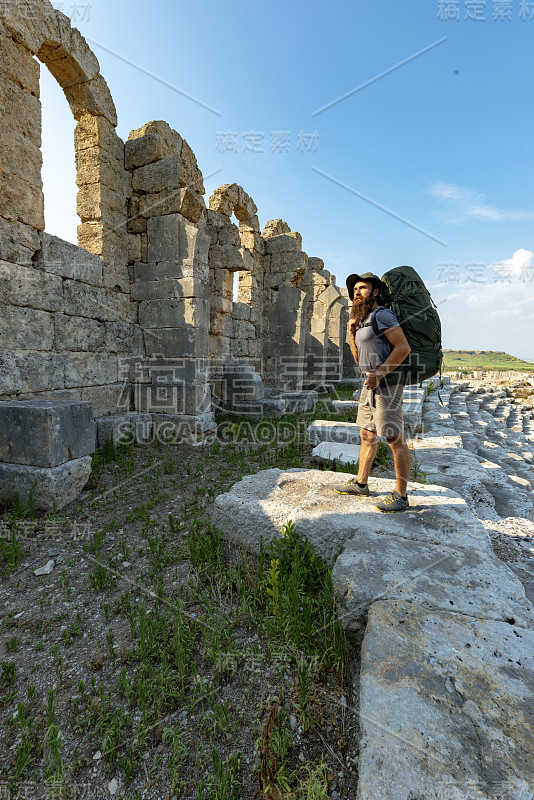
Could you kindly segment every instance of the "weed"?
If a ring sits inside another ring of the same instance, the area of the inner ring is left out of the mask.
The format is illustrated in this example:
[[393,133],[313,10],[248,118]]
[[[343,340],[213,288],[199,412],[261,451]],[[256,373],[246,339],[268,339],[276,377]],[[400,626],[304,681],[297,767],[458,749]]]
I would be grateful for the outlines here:
[[5,647],[7,652],[12,652],[17,651],[20,643],[19,639],[16,635],[5,641]]
[[307,773],[304,779],[300,781],[298,788],[298,796],[307,800],[328,800],[328,794],[327,790],[328,784],[326,766],[322,757],[320,761],[317,765],[307,764],[303,767]]
[[179,728],[165,728],[163,732],[162,741],[163,744],[170,743],[171,751],[169,759],[169,769],[171,780],[171,790],[176,793],[180,793],[185,786],[185,782],[182,779],[182,772],[185,765],[188,749],[185,739],[184,732]]
[[17,535],[16,526],[12,525],[8,530],[6,537],[0,535],[0,565],[2,576],[5,579],[9,574],[18,564],[21,560],[23,554],[22,547]]

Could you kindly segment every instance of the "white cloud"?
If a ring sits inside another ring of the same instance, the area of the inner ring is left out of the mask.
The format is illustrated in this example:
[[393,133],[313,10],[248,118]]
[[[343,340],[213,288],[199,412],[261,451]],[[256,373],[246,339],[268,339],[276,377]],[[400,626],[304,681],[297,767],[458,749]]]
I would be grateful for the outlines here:
[[534,212],[521,210],[504,210],[490,205],[483,194],[472,190],[449,183],[439,182],[430,187],[430,195],[446,206],[449,211],[457,215],[449,218],[449,221],[458,223],[463,222],[467,219],[475,219],[483,221],[504,222],[534,221]]

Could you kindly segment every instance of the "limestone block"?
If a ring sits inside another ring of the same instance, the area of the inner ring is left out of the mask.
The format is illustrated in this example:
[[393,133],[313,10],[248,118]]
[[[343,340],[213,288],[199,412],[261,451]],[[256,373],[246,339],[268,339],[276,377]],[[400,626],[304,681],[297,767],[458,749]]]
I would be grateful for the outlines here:
[[133,412],[122,414],[117,414],[110,416],[106,416],[95,419],[97,434],[97,447],[102,450],[106,442],[112,439],[115,446],[128,445],[132,443],[139,444],[149,441],[151,437],[152,421],[152,415]]
[[226,225],[218,230],[217,243],[222,246],[231,245],[239,248],[241,245],[239,230],[234,224],[231,223]]
[[342,466],[350,465],[355,467],[358,464],[360,451],[360,445],[354,445],[342,444],[331,442],[322,442],[314,448],[312,452],[312,458],[314,462],[319,463],[331,464],[335,461]]
[[311,390],[306,391],[301,391],[285,392],[275,395],[275,399],[284,399],[290,413],[302,413],[313,410],[318,401],[318,392]]
[[55,467],[68,461],[92,454],[95,448],[95,429],[92,406],[87,403],[34,400],[30,401],[0,402],[0,461],[15,464],[22,464],[41,467]]
[[44,201],[41,183],[37,186],[32,185],[16,174],[10,174],[2,164],[0,171],[0,207],[4,216],[11,221],[24,223],[33,227],[38,230],[44,230]]
[[186,300],[153,300],[141,302],[139,306],[139,322],[142,328],[167,327],[179,327],[192,326],[196,331],[200,328],[209,329],[209,302],[204,300],[194,298]]
[[132,189],[137,193],[155,194],[164,190],[176,189],[188,186],[186,166],[182,159],[176,156],[172,156],[147,165],[134,170],[132,180]]
[[141,195],[139,199],[139,214],[144,218],[148,218],[178,213],[186,219],[194,223],[199,221],[205,208],[203,198],[188,188],[181,189],[172,189],[144,195]]
[[0,464],[0,497],[7,502],[16,490],[23,503],[29,504],[31,491],[34,506],[37,510],[50,511],[55,509],[60,510],[76,500],[90,477],[92,460],[90,456],[86,456],[49,469],[22,465]]
[[232,327],[232,337],[236,339],[243,340],[251,339],[255,338],[256,333],[255,326],[248,322],[241,320],[234,319]]
[[144,358],[135,361],[132,381],[136,383],[148,383],[165,385],[190,384],[205,384],[210,376],[210,361],[207,357]]
[[360,443],[360,428],[354,423],[320,420],[315,420],[307,429],[306,434],[309,442],[315,447],[322,442],[356,445]]
[[93,407],[95,416],[100,416],[116,414],[130,411],[132,407],[131,389],[130,385],[126,383],[110,385],[83,387],[81,391],[82,400],[90,402]]
[[192,416],[186,415],[165,415],[156,414],[152,415],[153,421],[153,438],[163,444],[176,443],[184,443],[197,444],[207,441],[211,441],[216,432],[216,426],[212,412]]
[[28,350],[39,348],[43,350],[51,350],[53,346],[54,335],[53,314],[28,308],[9,306],[1,306],[0,321],[0,349],[6,350],[10,352],[15,349]]
[[16,84],[22,89],[28,91],[36,97],[40,97],[40,88],[39,84],[40,74],[40,69],[39,64],[32,56],[30,52],[22,45],[9,36],[2,36],[2,71],[4,75]]
[[276,276],[275,283],[280,283],[285,281],[289,282],[293,276],[297,274],[299,270],[306,270],[307,257],[305,253],[298,251],[282,252],[271,255],[269,271]]
[[179,156],[181,149],[181,137],[176,133],[177,139],[176,143],[170,141],[165,137],[158,134],[147,134],[138,138],[130,139],[125,143],[125,165],[127,170],[134,170],[160,160],[166,157],[175,156]]
[[240,233],[241,245],[250,250],[258,253],[263,254],[264,250],[264,244],[263,240],[261,236],[258,232],[254,231],[244,231]]
[[88,113],[97,116],[101,116],[108,120],[113,126],[117,126],[117,117],[115,105],[106,82],[102,76],[99,74],[87,82],[68,87],[64,89],[65,95],[75,119],[79,120]]
[[79,281],[71,280],[64,280],[63,284],[65,304],[65,312],[70,315],[86,317],[102,321],[131,321],[132,313],[131,305],[135,308],[135,304],[130,302],[129,296],[120,292],[115,292],[105,288],[93,287]]
[[140,128],[132,131],[129,135],[128,140],[125,144],[125,162],[127,170],[132,170],[169,156],[180,156],[183,144],[182,137],[164,121],[154,121],[146,124]]
[[105,337],[105,328],[103,323],[86,318],[61,314],[55,314],[53,318],[54,326],[54,338],[53,349],[59,351],[95,351],[104,347]]
[[138,235],[130,234],[128,236],[128,263],[131,264],[142,261],[142,241],[141,234]]
[[274,254],[292,252],[300,252],[302,249],[302,236],[297,232],[289,232],[268,238],[265,245],[265,252],[269,254]]
[[209,344],[209,351],[212,357],[226,359],[230,352],[230,348],[232,340],[228,337],[213,335],[210,331]]
[[262,235],[263,238],[266,239],[291,232],[288,224],[284,221],[280,219],[275,219],[267,222],[263,230]]
[[155,280],[155,271],[156,263],[145,263],[139,262],[133,264],[132,273],[132,283],[136,282],[151,281]]
[[256,340],[252,340],[248,342],[249,356],[252,359],[261,359],[263,350],[262,349],[262,345],[261,341]]
[[163,261],[156,264],[154,275],[156,280],[161,280],[169,278],[185,279],[192,278],[208,283],[209,279],[209,268],[207,262],[194,259],[187,259],[179,261]]
[[103,219],[110,220],[110,212],[117,212],[117,222],[121,223],[126,227],[126,199],[125,195],[103,184],[93,184],[81,186],[77,195],[77,212],[82,222],[93,221],[97,221]]
[[78,155],[83,150],[97,148],[104,151],[116,160],[123,163],[124,151],[124,146],[117,134],[115,128],[109,120],[102,116],[95,116],[90,113],[84,113],[77,122],[74,134],[75,146],[75,150]]
[[9,152],[9,157],[4,160],[3,167],[8,175],[16,175],[31,185],[37,187],[41,187],[42,154],[39,147],[28,138],[23,136],[17,131],[10,130],[8,142]]
[[210,247],[209,252],[209,260],[210,268],[224,268],[233,271],[242,271],[245,267],[242,253],[240,248],[233,245],[226,245],[222,246],[217,244]]
[[185,259],[195,259],[207,263],[210,238],[207,234],[201,231],[178,214],[173,214],[149,219],[147,231],[149,240],[148,257],[148,262],[174,261]]
[[103,282],[105,287],[110,288],[114,291],[120,293],[121,300],[118,303],[118,307],[124,310],[127,315],[126,318],[134,321],[136,314],[136,303],[130,302],[129,293],[129,284],[128,267],[126,266],[127,256],[127,248],[122,247],[117,251],[110,251],[110,253],[114,252],[113,260],[109,261],[104,255],[103,270]]
[[239,199],[239,188],[236,183],[224,185],[215,190],[209,201],[209,208],[227,217],[231,216]]
[[324,271],[324,263],[323,259],[316,257],[309,257],[308,263],[309,269],[318,272]]
[[[51,46],[43,45],[39,52],[39,58],[47,67],[50,72],[64,90],[79,84],[83,84],[97,77],[99,72],[99,65],[96,57],[85,43],[85,58],[78,59],[73,57],[63,46]],[[83,41],[80,34],[80,41]]]
[[132,299],[142,301],[146,300],[167,299],[198,298],[209,300],[209,285],[204,281],[194,278],[185,278],[181,280],[169,278],[155,281],[136,282],[131,285],[131,295]]
[[3,303],[24,306],[28,306],[49,311],[62,311],[64,306],[62,281],[60,277],[47,274],[31,268],[5,262],[0,262],[0,293]]
[[534,784],[534,767],[531,752],[534,663],[534,633],[505,622],[476,619],[456,613],[423,609],[413,603],[382,600],[371,607],[362,650],[361,670],[356,678],[358,685],[361,740],[357,800],[384,800],[417,797],[433,800],[444,798],[505,798],[515,800],[528,797]]
[[41,147],[41,107],[39,98],[24,89],[22,89],[9,80],[2,80],[2,143],[7,152],[13,149],[13,143],[19,136],[29,140],[37,147]]
[[140,354],[144,352],[143,336],[139,325],[122,322],[104,322],[105,334],[105,338],[104,349],[109,352]]
[[8,353],[4,353],[0,352],[0,396],[6,395],[20,391],[22,386],[20,371],[15,357]]
[[[65,355],[49,352],[24,350],[18,349],[13,352],[20,370],[21,382],[21,389],[23,393],[30,393],[65,389]],[[36,341],[35,346],[41,346],[41,341]]]
[[232,315],[235,320],[250,321],[251,315],[251,310],[250,306],[244,303],[240,302],[233,303]]
[[121,161],[104,149],[98,146],[94,146],[76,152],[76,182],[78,187],[98,183],[113,189],[121,194],[126,194],[128,186],[127,179],[127,174]]
[[147,220],[142,218],[136,218],[134,219],[129,219],[127,225],[127,229],[128,233],[138,234],[141,233],[146,233],[147,229]]
[[0,260],[16,263],[26,266],[30,266],[35,253],[40,247],[39,232],[32,227],[18,222],[11,222],[0,216]]
[[103,269],[101,259],[84,249],[43,231],[41,249],[37,264],[38,268],[48,273],[52,273],[96,286],[101,286]]
[[65,388],[116,383],[118,379],[118,363],[116,354],[102,353],[81,352],[67,354],[65,358]]
[[207,357],[209,353],[209,338],[208,331],[202,328],[197,329],[190,326],[179,328],[157,328],[153,329],[147,328],[143,330],[146,355],[160,355],[173,358],[182,357]]

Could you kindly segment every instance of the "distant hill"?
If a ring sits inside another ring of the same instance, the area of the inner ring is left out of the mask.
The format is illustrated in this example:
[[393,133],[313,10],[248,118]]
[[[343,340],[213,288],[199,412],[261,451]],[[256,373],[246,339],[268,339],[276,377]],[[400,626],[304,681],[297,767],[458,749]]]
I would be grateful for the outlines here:
[[534,363],[524,361],[501,351],[451,350],[444,350],[444,362],[443,371],[448,372],[455,371],[470,372],[474,370],[493,371],[509,370],[534,372]]

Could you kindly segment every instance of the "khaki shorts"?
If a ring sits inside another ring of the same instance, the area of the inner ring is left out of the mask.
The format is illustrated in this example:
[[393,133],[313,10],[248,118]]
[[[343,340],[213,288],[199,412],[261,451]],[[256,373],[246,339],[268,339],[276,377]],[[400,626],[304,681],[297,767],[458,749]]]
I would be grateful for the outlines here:
[[389,386],[381,381],[375,392],[375,408],[371,404],[371,390],[362,387],[356,423],[360,427],[387,438],[395,436],[404,431],[404,426],[402,406],[404,386],[400,385]]

